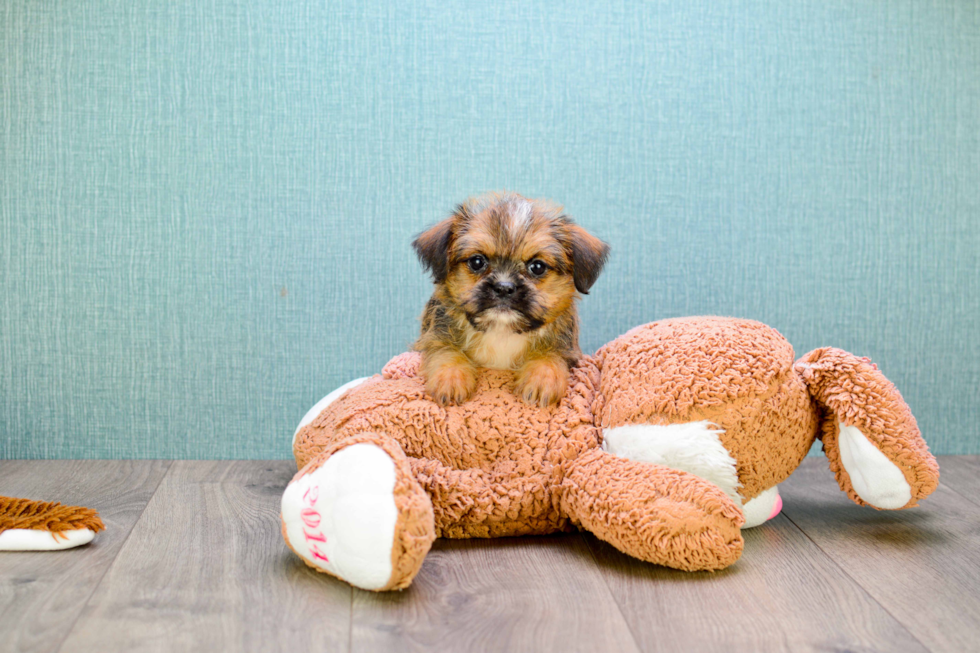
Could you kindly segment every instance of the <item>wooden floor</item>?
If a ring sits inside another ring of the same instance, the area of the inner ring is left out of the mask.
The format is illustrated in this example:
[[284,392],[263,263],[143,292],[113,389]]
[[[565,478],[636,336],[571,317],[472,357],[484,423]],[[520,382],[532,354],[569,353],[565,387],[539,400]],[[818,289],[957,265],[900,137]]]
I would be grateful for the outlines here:
[[402,593],[365,593],[308,568],[287,550],[279,534],[278,500],[295,467],[288,461],[0,461],[0,494],[76,503],[98,508],[109,529],[85,548],[53,553],[0,553],[0,651],[290,651],[726,651],[980,651],[980,456],[941,458],[942,484],[917,510],[883,513],[851,504],[838,489],[823,459],[811,458],[782,487],[784,513],[762,527],[746,532],[745,554],[736,565],[720,573],[683,573],[635,561],[586,533],[534,538],[437,542],[412,587]]

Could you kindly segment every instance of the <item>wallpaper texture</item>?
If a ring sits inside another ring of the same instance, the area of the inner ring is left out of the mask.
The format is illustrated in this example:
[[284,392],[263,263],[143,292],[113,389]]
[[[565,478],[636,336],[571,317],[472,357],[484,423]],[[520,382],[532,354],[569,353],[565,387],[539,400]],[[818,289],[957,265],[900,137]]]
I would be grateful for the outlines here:
[[578,221],[613,245],[611,261],[583,306],[582,347],[588,352],[638,323],[674,316],[714,313],[758,319],[778,328],[801,354],[817,346],[834,345],[873,359],[901,389],[935,453],[980,453],[980,3],[951,1],[649,2],[427,2],[7,0],[0,10],[0,458],[289,458],[292,430],[309,407],[338,384],[373,372],[412,343],[430,287],[408,246],[413,236],[471,193],[501,188],[559,200]]

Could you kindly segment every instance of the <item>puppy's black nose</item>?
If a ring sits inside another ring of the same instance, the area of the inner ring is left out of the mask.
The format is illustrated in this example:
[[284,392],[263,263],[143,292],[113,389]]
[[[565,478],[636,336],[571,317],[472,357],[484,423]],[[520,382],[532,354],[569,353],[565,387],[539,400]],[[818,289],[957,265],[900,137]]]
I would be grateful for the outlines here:
[[509,281],[497,281],[492,286],[494,293],[499,297],[506,297],[511,295],[515,292],[516,288],[515,284]]

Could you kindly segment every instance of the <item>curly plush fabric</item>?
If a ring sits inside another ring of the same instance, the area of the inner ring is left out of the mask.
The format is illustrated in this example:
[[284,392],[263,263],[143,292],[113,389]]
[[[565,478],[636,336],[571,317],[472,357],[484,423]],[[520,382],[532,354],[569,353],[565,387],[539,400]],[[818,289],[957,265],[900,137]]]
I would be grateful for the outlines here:
[[797,363],[796,368],[816,400],[829,418],[822,421],[821,436],[830,465],[842,490],[855,502],[861,505],[870,505],[857,494],[842,463],[838,441],[840,425],[855,426],[901,470],[911,489],[911,499],[905,507],[917,505],[917,499],[928,495],[937,488],[939,476],[938,465],[921,436],[915,419],[896,387],[869,361],[839,349],[821,348],[807,354]]
[[[398,516],[395,526],[395,534],[391,552],[392,573],[388,582],[380,590],[402,589],[408,585],[419,569],[436,536],[431,502],[427,498],[412,470],[408,460],[395,441],[378,433],[366,432],[342,441],[336,441],[303,466],[294,477],[294,481],[315,470],[334,453],[341,449],[357,444],[366,443],[378,446],[390,456],[395,463],[396,477],[393,494]],[[299,555],[287,535],[285,521],[282,525],[283,536],[288,546]],[[317,570],[316,565],[304,556],[300,556],[310,566]]]
[[[417,352],[398,355],[377,375],[343,393],[295,435],[294,452],[301,475],[315,472],[334,453],[356,443],[373,443],[385,451],[397,469],[394,500],[399,512],[391,551],[392,574],[381,589],[406,587],[416,574],[432,539],[528,535],[583,528],[636,558],[684,570],[718,570],[734,563],[742,553],[743,504],[765,493],[772,504],[776,486],[796,469],[819,436],[841,486],[857,503],[865,503],[852,486],[836,440],[839,423],[859,429],[889,479],[905,477],[910,507],[937,487],[938,469],[900,395],[881,373],[855,356],[833,349],[816,350],[795,363],[792,347],[776,330],[754,321],[708,317],[667,320],[638,327],[584,358],[570,372],[568,392],[557,405],[543,408],[526,404],[514,394],[511,372],[481,370],[475,395],[463,405],[442,407],[426,395]],[[617,456],[603,449],[603,432],[630,425],[634,451],[653,444],[642,439],[652,428],[677,424],[685,428],[658,433],[700,432],[691,442],[709,443],[715,454],[684,451],[684,459],[703,454],[699,462],[730,465],[725,474],[699,476],[670,461],[660,464]],[[723,489],[711,479],[737,478],[737,484]]]
[[576,458],[562,484],[562,509],[577,524],[626,553],[643,560],[688,571],[722,569],[734,563],[742,553],[743,545],[740,529],[744,519],[741,511],[720,488],[691,474],[668,468],[652,469],[648,464],[617,457],[596,449]]
[[443,408],[426,397],[423,379],[416,375],[421,357],[414,353],[399,356],[387,365],[383,372],[342,396],[297,434],[293,449],[300,468],[337,442],[346,443],[364,434],[381,434],[395,440],[410,462],[414,478],[431,497],[437,537],[459,538],[546,534],[566,527],[568,519],[559,511],[558,496],[564,462],[599,444],[590,408],[595,385],[588,376],[597,372],[588,360],[572,371],[571,390],[556,407],[543,408],[526,404],[511,391],[512,374],[489,370],[482,373],[476,393],[480,400]]
[[596,419],[603,428],[632,424],[670,424],[705,420],[720,427],[722,443],[736,460],[741,494],[746,501],[784,480],[799,465],[818,431],[817,417],[800,376],[795,373],[792,347],[775,329],[754,321],[734,321],[726,318],[707,317],[666,320],[638,327],[600,349],[595,356],[601,370],[600,396],[605,399]]

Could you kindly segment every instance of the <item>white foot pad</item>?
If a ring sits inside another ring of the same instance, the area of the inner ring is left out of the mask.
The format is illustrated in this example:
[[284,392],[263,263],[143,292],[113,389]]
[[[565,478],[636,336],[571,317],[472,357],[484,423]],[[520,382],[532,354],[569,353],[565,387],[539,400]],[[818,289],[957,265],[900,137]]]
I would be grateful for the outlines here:
[[782,508],[782,501],[778,489],[778,485],[765,490],[752,499],[744,503],[742,507],[745,518],[743,529],[752,528],[762,524],[778,515]]
[[57,536],[48,531],[32,529],[10,529],[0,532],[0,551],[38,551],[61,550],[75,547],[89,543],[93,540],[95,533],[91,529],[84,528],[60,532]]
[[282,515],[287,539],[294,550],[312,565],[324,569],[357,587],[374,590],[380,589],[388,583],[392,573],[392,551],[398,511],[394,500],[395,468],[393,460],[379,446],[360,442],[334,453],[322,466],[288,485],[282,499]]
[[893,463],[857,428],[839,423],[839,432],[838,443],[841,462],[847,472],[854,490],[862,500],[880,509],[897,509],[906,505],[911,499],[911,489],[902,471]]
[[603,431],[602,448],[611,454],[632,460],[647,462],[690,473],[718,486],[738,505],[742,502],[737,490],[740,486],[736,469],[736,462],[722,444],[719,435],[724,432],[707,421],[663,425],[645,424],[608,428]]

